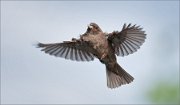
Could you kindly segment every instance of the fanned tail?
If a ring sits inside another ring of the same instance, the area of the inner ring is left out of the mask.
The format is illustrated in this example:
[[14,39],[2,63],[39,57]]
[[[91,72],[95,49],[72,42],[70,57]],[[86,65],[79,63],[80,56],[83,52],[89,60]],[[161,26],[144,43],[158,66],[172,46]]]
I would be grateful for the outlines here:
[[125,84],[127,84],[131,83],[134,79],[131,75],[126,72],[118,63],[114,63],[116,64],[111,65],[113,64],[109,65],[106,65],[107,82],[107,87],[111,88],[115,88]]

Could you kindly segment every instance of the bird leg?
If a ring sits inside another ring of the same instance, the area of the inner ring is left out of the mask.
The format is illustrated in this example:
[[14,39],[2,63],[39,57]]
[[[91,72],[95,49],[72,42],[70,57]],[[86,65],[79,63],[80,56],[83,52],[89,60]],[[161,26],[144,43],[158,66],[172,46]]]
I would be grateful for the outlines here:
[[100,59],[101,59],[101,60],[107,56],[106,52],[105,54],[104,52],[103,54]]

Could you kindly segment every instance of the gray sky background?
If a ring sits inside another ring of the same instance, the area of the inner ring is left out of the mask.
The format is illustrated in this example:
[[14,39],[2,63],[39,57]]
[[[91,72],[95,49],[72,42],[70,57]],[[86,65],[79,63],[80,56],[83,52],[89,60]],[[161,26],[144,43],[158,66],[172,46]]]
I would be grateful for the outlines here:
[[[179,1],[102,1],[89,1],[85,2],[81,1],[13,1],[1,1],[1,104],[8,104],[71,104],[75,103],[80,104],[94,104],[92,103],[101,104],[143,104],[151,103],[146,97],[146,92],[152,87],[160,81],[165,81],[165,83],[173,83],[178,84],[179,72]],[[117,59],[119,63],[126,71],[132,75],[135,79],[131,84],[125,85],[113,90],[107,88],[106,83],[106,77],[105,66],[97,60],[90,62],[76,62],[48,55],[33,46],[36,41],[48,43],[55,42],[61,42],[65,40],[71,40],[72,37],[78,38],[80,34],[85,33],[87,26],[90,22],[96,22],[101,27],[103,31],[110,32],[114,30],[118,30],[120,31],[124,23],[130,23],[140,25],[143,27],[147,35],[147,39],[140,49],[134,54],[124,57],[118,57]]]

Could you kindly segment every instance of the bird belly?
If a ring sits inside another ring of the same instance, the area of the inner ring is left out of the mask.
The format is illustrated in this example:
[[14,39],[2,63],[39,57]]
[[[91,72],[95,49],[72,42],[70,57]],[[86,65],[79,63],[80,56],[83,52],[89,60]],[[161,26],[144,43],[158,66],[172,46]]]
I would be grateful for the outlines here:
[[89,42],[90,46],[92,49],[94,56],[96,56],[100,61],[101,62],[105,64],[107,64],[107,63],[116,61],[116,57],[114,53],[112,48],[110,47],[112,46],[109,46],[108,42],[105,36],[85,36],[84,35],[83,40]]
[[99,56],[100,57],[98,57],[101,62],[105,64],[107,64],[111,63],[116,62],[116,56],[113,49],[111,45],[107,42],[107,43],[104,44],[102,48],[101,45],[98,50]]
[[116,62],[116,56],[113,54],[106,54],[108,55],[103,56],[105,57],[99,58],[100,62],[104,64],[108,64],[111,63]]

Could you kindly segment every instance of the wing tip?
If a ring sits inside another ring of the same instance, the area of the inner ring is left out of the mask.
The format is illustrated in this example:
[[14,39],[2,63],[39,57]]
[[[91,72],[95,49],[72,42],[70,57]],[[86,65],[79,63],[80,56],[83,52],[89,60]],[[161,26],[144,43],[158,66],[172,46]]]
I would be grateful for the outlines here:
[[45,44],[43,44],[39,42],[38,43],[37,42],[35,46],[37,47],[35,48],[45,47]]
[[132,23],[129,23],[128,26],[125,22],[122,29],[123,30],[129,28],[133,28],[139,30],[143,30],[143,26],[142,28],[141,25],[137,25],[137,24],[132,25]]
[[32,43],[32,47],[33,46],[37,48],[41,47],[42,45],[43,44],[37,41],[35,41]]

